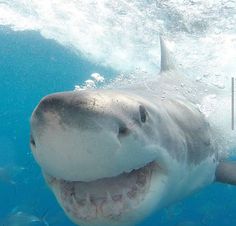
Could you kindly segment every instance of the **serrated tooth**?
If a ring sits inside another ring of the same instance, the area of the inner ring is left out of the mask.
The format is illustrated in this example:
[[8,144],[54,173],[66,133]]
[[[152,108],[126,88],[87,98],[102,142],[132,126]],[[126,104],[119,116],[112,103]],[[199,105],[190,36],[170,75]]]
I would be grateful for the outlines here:
[[125,199],[127,196],[125,189],[122,189],[122,198],[124,201],[124,197]]
[[88,192],[86,195],[86,205],[88,208],[91,204],[90,194]]
[[73,194],[72,197],[72,205],[77,209],[79,209],[79,206]]
[[108,202],[113,203],[113,200],[111,195],[110,192],[107,191],[106,194],[107,194],[107,198],[106,196]]
[[144,190],[143,185],[141,185],[138,183],[137,182],[135,186],[137,187],[137,191],[143,191]]
[[124,209],[128,209],[132,208],[132,206],[129,198],[126,191],[123,189],[122,192],[122,200]]
[[106,194],[106,199],[102,206],[102,212],[104,216],[112,216],[113,214],[114,206],[115,204],[113,200],[112,201],[112,197],[110,193],[110,192],[107,191]]
[[141,176],[146,176],[146,173],[142,171],[138,174]]
[[91,218],[91,219],[96,217],[96,206],[92,204],[94,203],[91,202],[91,197],[89,193],[87,193],[86,196],[85,205],[82,209],[81,213],[84,217]]

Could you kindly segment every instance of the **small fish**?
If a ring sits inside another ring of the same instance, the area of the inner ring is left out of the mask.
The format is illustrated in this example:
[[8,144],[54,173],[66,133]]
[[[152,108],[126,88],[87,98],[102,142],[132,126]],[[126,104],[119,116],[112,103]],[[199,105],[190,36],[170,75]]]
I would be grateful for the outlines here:
[[47,222],[45,217],[46,217],[47,212],[41,217],[36,216],[32,214],[20,211],[18,211],[15,213],[13,212],[7,216],[1,224],[1,226],[31,226],[37,223],[41,223],[42,226],[49,226],[49,223]]
[[5,183],[15,185],[13,184],[17,184],[16,183],[15,179],[17,176],[18,175],[26,169],[24,167],[16,166],[0,166],[0,183]]

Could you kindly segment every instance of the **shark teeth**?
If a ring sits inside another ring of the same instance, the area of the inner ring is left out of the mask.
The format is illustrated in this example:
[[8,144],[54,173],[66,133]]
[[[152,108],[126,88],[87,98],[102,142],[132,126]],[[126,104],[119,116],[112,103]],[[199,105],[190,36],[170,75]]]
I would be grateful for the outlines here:
[[124,209],[133,209],[133,205],[130,198],[127,196],[127,192],[124,190],[123,189],[122,196],[122,200],[124,207]]
[[[148,191],[149,191],[151,178],[153,168],[157,166],[153,163],[150,164],[138,170],[134,170],[128,174],[127,173],[111,179],[101,179],[97,181],[89,182],[72,182],[55,179],[56,183],[50,185],[54,187],[54,191],[60,203],[66,212],[74,219],[79,222],[79,220],[86,221],[92,220],[96,218],[101,218],[116,219],[120,217],[125,213],[137,208],[144,199]],[[53,185],[57,183],[57,186]]]
[[106,199],[102,205],[101,208],[103,216],[107,217],[112,218],[119,216],[123,208],[121,201],[114,201],[112,198],[111,194],[108,192],[107,191],[107,195]]
[[[124,212],[128,211],[137,207],[141,200],[144,195],[143,194],[139,194],[138,198],[133,194],[137,193],[138,188],[134,186],[133,190],[128,191],[124,189],[122,190],[122,194],[120,195],[114,195],[113,197],[109,191],[106,192],[106,196],[102,201],[100,200],[92,199],[90,195],[87,192],[86,198],[81,200],[76,199],[74,193],[71,197],[71,199],[61,200],[62,201],[68,206],[68,200],[70,203],[69,205],[71,210],[70,212],[77,217],[84,220],[92,219],[96,218],[99,214],[102,216],[114,219],[118,217]],[[60,196],[64,198],[66,197],[64,196]],[[67,210],[68,212],[68,207]]]
[[78,217],[82,219],[91,219],[96,218],[97,214],[96,213],[96,206],[92,204],[89,193],[87,195],[84,203],[79,202],[74,198],[76,197],[72,196],[72,207],[73,211],[77,216]]

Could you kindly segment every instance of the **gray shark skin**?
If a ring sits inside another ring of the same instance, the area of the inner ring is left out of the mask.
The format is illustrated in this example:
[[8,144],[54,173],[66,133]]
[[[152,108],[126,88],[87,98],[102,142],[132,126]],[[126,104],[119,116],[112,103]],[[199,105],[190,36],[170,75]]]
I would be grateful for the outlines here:
[[[204,94],[203,87],[197,87],[185,77],[179,75],[168,52],[161,38],[161,72],[158,78],[143,83],[116,88],[110,88],[64,92],[48,95],[42,99],[32,114],[31,121],[31,149],[36,160],[42,169],[45,179],[65,212],[74,223],[80,225],[133,225],[158,209],[165,207],[210,184],[216,180],[220,182],[236,184],[235,165],[224,162],[221,156],[216,133],[206,118],[196,105]],[[189,88],[198,95],[187,95],[181,88],[183,82]],[[160,97],[165,92],[165,98]],[[179,85],[179,89],[175,88]]]

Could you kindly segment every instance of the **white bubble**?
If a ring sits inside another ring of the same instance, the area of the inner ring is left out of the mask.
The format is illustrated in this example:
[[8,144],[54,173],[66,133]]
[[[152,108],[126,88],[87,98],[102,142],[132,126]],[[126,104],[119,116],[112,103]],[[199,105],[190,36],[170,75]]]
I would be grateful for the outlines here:
[[95,88],[96,86],[94,81],[89,79],[85,81],[85,86],[88,88]]
[[203,79],[199,76],[197,77],[196,78],[197,83],[198,82],[202,80]]
[[92,73],[91,76],[96,82],[104,82],[105,78],[98,73]]
[[210,95],[206,95],[208,96],[204,97],[202,103],[199,105],[198,106],[200,111],[207,117],[208,117],[215,111],[217,106],[217,102],[216,95],[214,94]]
[[78,91],[85,90],[85,88],[80,86],[81,85],[75,85],[75,89],[73,90]]
[[224,89],[225,88],[225,84],[223,82],[219,81],[217,82],[213,82],[212,84],[218,88],[220,89]]

